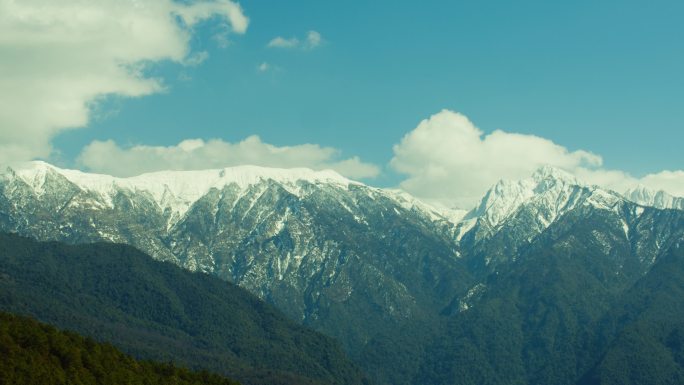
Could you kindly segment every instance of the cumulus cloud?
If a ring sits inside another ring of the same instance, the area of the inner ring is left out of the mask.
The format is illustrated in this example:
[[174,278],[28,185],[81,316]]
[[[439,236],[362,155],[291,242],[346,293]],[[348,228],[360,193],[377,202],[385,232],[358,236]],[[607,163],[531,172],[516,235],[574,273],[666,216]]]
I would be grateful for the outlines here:
[[84,148],[78,159],[80,165],[92,171],[119,176],[131,176],[159,170],[188,170],[218,168],[246,164],[281,168],[304,167],[315,169],[332,169],[347,177],[354,179],[375,177],[381,171],[376,165],[362,162],[358,157],[339,159],[339,151],[330,147],[323,147],[313,144],[305,144],[293,146],[275,146],[264,142],[257,136],[251,136],[241,141],[234,143],[216,139],[207,141],[196,139],[185,140],[174,146],[152,146],[140,145],[127,148],[123,148],[113,141],[94,141]]
[[272,48],[295,49],[311,50],[321,46],[324,42],[322,35],[316,31],[312,30],[307,32],[306,37],[302,40],[296,37],[286,38],[279,36],[272,39],[267,45],[267,47]]
[[192,53],[189,47],[194,27],[201,21],[211,19],[227,25],[233,33],[245,33],[249,21],[238,4],[228,0],[202,1],[191,3],[182,3],[171,0],[100,0],[92,1],[66,0],[57,2],[49,0],[18,1],[0,0],[0,113],[0,162],[50,156],[50,139],[61,131],[86,126],[90,118],[92,105],[105,96],[138,97],[164,91],[163,80],[147,76],[145,70],[151,63],[168,60],[184,65],[197,65],[208,58],[207,52]]
[[423,199],[450,206],[471,208],[491,186],[501,179],[513,180],[528,177],[538,168],[545,165],[552,165],[573,173],[583,180],[621,192],[640,183],[653,189],[663,189],[673,194],[684,195],[684,171],[666,171],[639,179],[621,171],[602,169],[602,157],[587,151],[581,150],[572,151],[547,139],[532,135],[513,133],[498,130],[486,135],[464,115],[444,110],[419,123],[416,128],[404,136],[400,143],[394,146],[394,156],[389,164],[396,170],[408,177],[399,185],[407,191]]

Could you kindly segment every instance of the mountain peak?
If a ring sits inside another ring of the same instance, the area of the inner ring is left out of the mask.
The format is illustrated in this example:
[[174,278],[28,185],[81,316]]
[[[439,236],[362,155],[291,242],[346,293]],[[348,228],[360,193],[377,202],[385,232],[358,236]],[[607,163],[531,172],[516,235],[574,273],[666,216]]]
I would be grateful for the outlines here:
[[31,187],[35,192],[39,194],[43,192],[46,181],[51,177],[56,177],[59,173],[57,168],[44,161],[33,161],[19,165],[21,166],[8,167],[3,173],[3,177],[18,177]]
[[[573,175],[566,171],[552,166],[543,166],[536,170],[530,177],[515,181],[507,180],[500,180],[486,193],[476,208],[472,210],[466,215],[460,229],[459,238],[479,223],[484,225],[485,233],[490,233],[521,209],[525,207],[529,211],[529,215],[535,219],[531,226],[541,231],[561,215],[576,205],[583,189],[589,189],[591,194],[603,191],[580,181]],[[605,206],[605,201],[612,201],[617,197],[607,192],[605,197],[597,197],[596,202],[590,200],[590,204]]]
[[493,211],[497,212],[493,222],[498,222],[501,215],[506,216],[524,202],[538,195],[555,188],[559,188],[559,185],[584,186],[575,176],[561,169],[551,166],[543,166],[538,169],[528,178],[517,180],[499,180],[484,196],[475,211],[481,215]]

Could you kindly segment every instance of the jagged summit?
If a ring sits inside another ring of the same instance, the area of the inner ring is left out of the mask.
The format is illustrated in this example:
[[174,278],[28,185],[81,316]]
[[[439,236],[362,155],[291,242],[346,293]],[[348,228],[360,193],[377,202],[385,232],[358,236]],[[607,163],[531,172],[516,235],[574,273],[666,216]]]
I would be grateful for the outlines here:
[[612,209],[624,198],[617,193],[583,182],[570,173],[552,166],[545,166],[536,170],[530,177],[515,181],[501,180],[488,190],[477,206],[466,215],[458,226],[456,236],[459,240],[472,230],[478,239],[485,239],[494,234],[513,219],[515,223],[527,223],[523,226],[528,237],[537,236],[564,214],[581,205],[589,205],[601,209]]
[[500,180],[484,195],[477,207],[470,211],[464,218],[465,220],[483,218],[492,226],[496,226],[504,220],[523,204],[535,198],[550,192],[559,192],[572,186],[588,187],[588,185],[580,181],[573,175],[561,169],[551,166],[543,166],[538,169],[528,178],[516,181]]

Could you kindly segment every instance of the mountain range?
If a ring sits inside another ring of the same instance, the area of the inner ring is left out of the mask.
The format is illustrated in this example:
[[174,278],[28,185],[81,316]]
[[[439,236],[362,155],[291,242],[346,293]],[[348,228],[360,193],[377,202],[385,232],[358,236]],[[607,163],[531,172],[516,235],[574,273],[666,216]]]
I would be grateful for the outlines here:
[[[283,311],[291,318],[337,339],[377,384],[536,383],[557,384],[604,383],[620,364],[619,342],[634,324],[616,315],[641,284],[661,293],[644,282],[665,273],[661,265],[674,258],[684,237],[684,215],[680,199],[641,188],[622,194],[584,183],[562,170],[544,166],[522,181],[501,181],[491,188],[471,211],[437,209],[400,191],[375,188],[342,177],[330,171],[282,170],[245,166],[218,170],[161,172],[126,179],[62,169],[36,161],[26,168],[8,168],[0,177],[0,230],[69,243],[112,242],[133,245],[159,260],[168,261],[189,270],[212,274],[242,287]],[[676,373],[681,362],[674,358],[669,372],[657,365],[650,371]],[[649,346],[663,339],[657,334]]]

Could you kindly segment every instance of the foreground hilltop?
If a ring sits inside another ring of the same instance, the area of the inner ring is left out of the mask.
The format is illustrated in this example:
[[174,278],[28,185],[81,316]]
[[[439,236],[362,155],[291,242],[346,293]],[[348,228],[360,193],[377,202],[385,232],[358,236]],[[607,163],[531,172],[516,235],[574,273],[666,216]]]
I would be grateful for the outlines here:
[[85,385],[118,384],[140,385],[144,384],[211,385],[238,385],[240,383],[205,372],[194,372],[169,364],[164,364],[147,361],[138,361],[122,353],[111,345],[100,343],[71,332],[60,331],[51,326],[36,321],[30,318],[0,312],[0,348],[4,356],[0,363],[0,383],[6,384],[23,385],[69,383],[76,383]]

